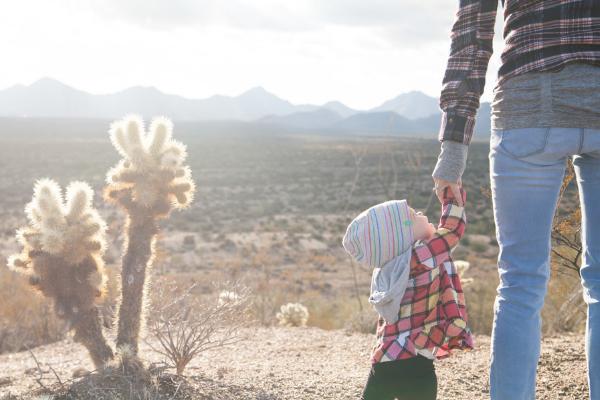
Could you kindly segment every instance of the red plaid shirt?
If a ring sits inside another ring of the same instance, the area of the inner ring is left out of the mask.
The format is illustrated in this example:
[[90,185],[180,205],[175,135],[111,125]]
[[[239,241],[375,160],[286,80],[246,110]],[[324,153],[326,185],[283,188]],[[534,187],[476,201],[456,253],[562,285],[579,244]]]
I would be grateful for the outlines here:
[[[502,63],[498,73],[496,84],[498,86],[511,77],[531,71],[555,71],[572,62],[584,62],[600,66],[600,1],[588,0],[501,0],[504,11],[504,21],[503,36],[505,43],[501,56]],[[468,145],[471,140],[475,123],[475,116],[480,104],[480,98],[483,93],[488,63],[493,51],[494,29],[499,0],[459,0],[459,5],[451,31],[451,46],[439,102],[442,113],[441,124],[438,136],[439,140],[454,140]]]
[[[386,324],[384,319],[379,317],[376,334],[376,343],[371,356],[371,363],[375,363],[415,357],[418,349],[428,349],[436,359],[442,359],[451,355],[451,349],[472,349],[474,344],[472,335],[467,324],[468,320],[464,296],[458,274],[450,256],[450,250],[457,245],[465,230],[466,220],[463,207],[459,207],[448,186],[444,191],[442,213],[438,228],[432,238],[422,241],[417,241],[413,246],[408,286],[400,304],[399,319],[396,323]],[[461,188],[463,203],[466,199],[466,192]]]

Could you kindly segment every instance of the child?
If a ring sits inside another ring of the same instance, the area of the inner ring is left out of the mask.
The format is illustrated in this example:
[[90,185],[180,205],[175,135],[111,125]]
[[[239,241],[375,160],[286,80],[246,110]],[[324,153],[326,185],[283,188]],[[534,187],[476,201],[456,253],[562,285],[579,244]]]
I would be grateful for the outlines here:
[[[450,253],[464,233],[466,222],[464,207],[459,206],[449,186],[443,190],[442,213],[437,231],[422,212],[417,213],[403,200],[390,201],[376,205],[362,212],[349,225],[343,240],[343,247],[358,261],[374,268],[369,299],[379,314],[376,332],[376,342],[371,355],[371,370],[361,398],[367,400],[417,399],[422,400],[435,399],[437,394],[437,379],[433,362],[450,356],[452,349],[472,350],[474,344],[470,329],[467,325],[467,313],[461,284]],[[461,186],[460,191],[464,205],[467,195]]]

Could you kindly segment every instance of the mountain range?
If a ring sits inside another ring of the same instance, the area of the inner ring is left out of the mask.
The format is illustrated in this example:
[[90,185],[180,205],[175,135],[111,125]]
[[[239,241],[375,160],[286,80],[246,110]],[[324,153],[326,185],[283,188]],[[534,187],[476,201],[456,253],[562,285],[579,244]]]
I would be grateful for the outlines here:
[[[255,87],[237,96],[216,95],[203,99],[191,99],[164,93],[153,87],[135,86],[116,93],[97,95],[76,89],[52,78],[43,78],[29,85],[16,85],[0,91],[0,117],[61,118],[80,118],[115,119],[129,113],[136,113],[144,116],[165,115],[176,121],[235,121],[253,125],[271,125],[288,131],[326,133],[380,134],[435,137],[439,128],[441,113],[437,99],[418,91],[409,91],[368,110],[355,110],[338,101],[332,101],[321,105],[301,104],[297,105],[270,93],[261,87]],[[478,112],[475,128],[477,136],[490,134],[490,103],[482,102]]]

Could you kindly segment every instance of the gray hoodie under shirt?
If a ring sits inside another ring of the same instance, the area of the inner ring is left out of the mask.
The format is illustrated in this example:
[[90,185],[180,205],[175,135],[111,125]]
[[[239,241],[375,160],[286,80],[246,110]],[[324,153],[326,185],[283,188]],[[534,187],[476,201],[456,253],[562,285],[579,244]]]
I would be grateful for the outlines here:
[[[529,72],[508,79],[501,85],[494,88],[491,106],[491,130],[503,130],[534,127],[576,127],[594,129],[600,129],[600,67],[582,62],[570,62],[558,71]],[[441,151],[432,175],[433,177],[455,182],[462,176],[466,165],[468,149],[468,145],[446,139],[441,145]]]

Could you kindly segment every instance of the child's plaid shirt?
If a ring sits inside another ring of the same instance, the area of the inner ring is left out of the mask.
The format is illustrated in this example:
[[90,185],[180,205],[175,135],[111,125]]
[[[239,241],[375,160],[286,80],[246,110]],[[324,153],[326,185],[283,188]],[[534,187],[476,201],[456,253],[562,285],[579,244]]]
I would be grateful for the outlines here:
[[[464,297],[459,277],[450,256],[450,250],[457,245],[465,230],[466,220],[463,207],[458,206],[450,188],[446,187],[443,194],[442,213],[438,228],[432,237],[424,241],[419,240],[413,245],[408,285],[400,304],[399,319],[396,323],[386,324],[383,318],[379,317],[376,334],[376,343],[371,356],[371,363],[375,363],[415,357],[419,349],[428,349],[436,359],[442,359],[451,355],[451,349],[472,349],[474,344],[468,323]],[[460,188],[463,204],[467,198],[464,189]]]

